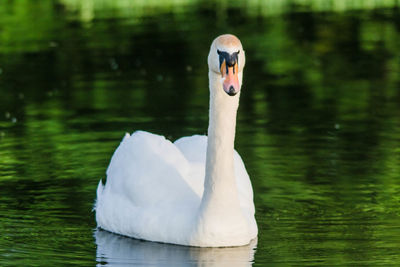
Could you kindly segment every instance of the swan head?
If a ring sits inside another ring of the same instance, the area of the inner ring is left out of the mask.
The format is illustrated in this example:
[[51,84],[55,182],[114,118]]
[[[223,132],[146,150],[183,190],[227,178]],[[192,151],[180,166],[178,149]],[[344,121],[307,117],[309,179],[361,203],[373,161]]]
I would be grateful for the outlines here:
[[242,82],[242,73],[245,63],[245,54],[242,45],[240,41],[236,36],[229,34],[225,34],[219,36],[213,41],[211,46],[210,51],[208,58],[208,62],[209,70],[221,76],[221,82],[223,90],[230,96],[234,96],[240,91]]

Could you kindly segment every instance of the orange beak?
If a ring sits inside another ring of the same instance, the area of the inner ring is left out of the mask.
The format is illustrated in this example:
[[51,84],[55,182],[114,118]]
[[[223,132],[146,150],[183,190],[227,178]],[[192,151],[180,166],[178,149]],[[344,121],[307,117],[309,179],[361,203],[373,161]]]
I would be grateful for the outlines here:
[[226,61],[224,59],[224,61],[221,65],[221,69],[220,69],[223,80],[224,78],[223,84],[223,88],[226,93],[231,96],[235,95],[239,92],[240,88],[238,76],[238,64],[236,63],[232,66],[228,66],[226,65]]

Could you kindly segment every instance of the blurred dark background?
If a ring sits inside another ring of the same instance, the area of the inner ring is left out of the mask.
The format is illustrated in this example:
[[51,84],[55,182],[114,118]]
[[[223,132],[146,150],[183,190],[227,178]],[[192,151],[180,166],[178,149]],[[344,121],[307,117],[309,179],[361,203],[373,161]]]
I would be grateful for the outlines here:
[[400,1],[291,0],[245,1],[170,0],[165,1],[59,0],[55,1],[9,0],[0,2],[0,225],[3,232],[0,238],[0,265],[51,265],[64,263],[82,265],[113,261],[96,257],[96,244],[92,234],[95,224],[92,208],[99,179],[104,178],[108,162],[124,133],[140,129],[164,135],[171,140],[187,135],[206,133],[208,122],[208,83],[206,59],[211,41],[220,34],[233,33],[240,38],[246,52],[246,65],[238,118],[236,148],[243,158],[253,183],[260,232],[254,264],[261,266],[268,262],[319,264],[400,264],[398,249],[400,239]]

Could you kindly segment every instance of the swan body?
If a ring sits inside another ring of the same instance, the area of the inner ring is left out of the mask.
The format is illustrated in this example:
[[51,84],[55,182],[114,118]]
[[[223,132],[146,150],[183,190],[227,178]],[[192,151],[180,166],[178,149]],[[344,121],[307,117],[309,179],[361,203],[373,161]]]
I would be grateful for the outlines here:
[[212,44],[208,58],[210,90],[210,116],[208,136],[194,136],[181,138],[173,143],[161,136],[142,131],[135,132],[131,135],[126,134],[113,155],[107,171],[107,182],[104,186],[100,180],[97,190],[97,197],[95,208],[98,227],[119,234],[145,240],[184,245],[206,247],[236,246],[245,245],[257,236],[257,226],[254,216],[253,192],[250,180],[241,157],[234,149],[234,141],[236,122],[236,113],[238,107],[244,62],[244,53],[239,39],[232,35],[223,35],[216,38]]

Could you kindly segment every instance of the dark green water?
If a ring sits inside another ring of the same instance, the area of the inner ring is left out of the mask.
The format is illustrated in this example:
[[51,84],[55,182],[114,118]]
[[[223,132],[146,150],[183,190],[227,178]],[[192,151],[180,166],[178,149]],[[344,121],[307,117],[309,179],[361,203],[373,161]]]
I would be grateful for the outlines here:
[[[190,1],[156,3],[152,1],[41,1],[3,1],[0,5],[0,230],[0,265],[33,266],[130,264],[160,266],[226,265],[231,266],[278,264],[289,265],[400,265],[400,10],[395,1],[273,1],[267,3],[239,2],[230,6],[226,2]],[[96,232],[92,210],[97,182],[103,177],[111,155],[125,133],[141,129],[164,135],[173,140],[182,136],[206,133],[208,122],[208,87],[206,57],[212,39],[225,32],[235,33],[242,40],[247,59],[238,118],[236,148],[242,156],[253,184],[259,233],[258,243],[246,248],[204,249],[158,244],[119,237],[105,232]]]

